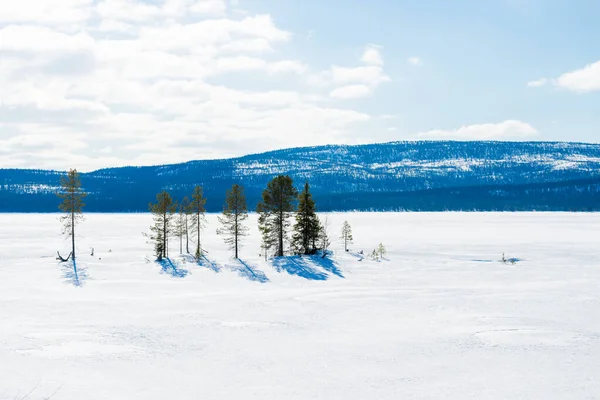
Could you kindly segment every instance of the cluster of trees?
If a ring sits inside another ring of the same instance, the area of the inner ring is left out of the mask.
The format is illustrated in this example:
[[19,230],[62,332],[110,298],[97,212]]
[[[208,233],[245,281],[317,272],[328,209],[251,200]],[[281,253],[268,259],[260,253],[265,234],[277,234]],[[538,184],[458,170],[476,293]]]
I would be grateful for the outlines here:
[[[323,223],[316,214],[316,205],[310,192],[310,187],[307,182],[302,191],[298,192],[289,176],[276,176],[268,184],[262,195],[262,199],[257,208],[259,215],[259,228],[262,235],[262,246],[265,254],[271,250],[276,257],[288,254],[314,254],[319,250],[327,250],[330,244],[327,232],[327,222]],[[199,260],[203,255],[200,239],[200,230],[203,225],[206,199],[202,193],[202,188],[198,186],[194,190],[191,201],[185,198],[179,203],[172,199],[168,192],[163,191],[157,195],[156,202],[149,205],[154,221],[147,236],[154,245],[156,257],[158,261],[169,256],[168,238],[172,236],[180,237],[180,252],[183,252],[183,241],[189,254],[189,241],[192,236],[196,239],[195,257]],[[234,183],[227,193],[222,215],[218,218],[220,225],[216,234],[223,236],[226,243],[233,252],[234,258],[239,258],[242,239],[248,235],[249,228],[245,223],[248,217],[248,209],[243,187]],[[291,221],[295,215],[295,224]]]
[[[169,256],[169,237],[175,236],[179,238],[180,248],[180,253],[183,253],[183,244],[185,240],[186,253],[190,253],[190,240],[195,241],[195,257],[198,261],[203,257],[204,253],[201,242],[201,231],[205,223],[205,210],[206,199],[203,194],[202,187],[196,185],[191,196],[191,201],[186,195],[181,202],[175,201],[167,191],[160,192],[156,198],[156,203],[149,203],[149,209],[153,215],[153,223],[150,228],[150,234],[145,234],[154,246],[155,254],[158,261]],[[234,252],[235,259],[239,257],[239,251],[241,244],[241,238],[247,235],[249,228],[243,224],[248,217],[248,211],[243,188],[239,185],[235,184],[228,190],[222,215],[219,219],[221,227],[217,230],[217,234],[224,236],[224,240]]]
[[[325,256],[330,245],[327,218],[322,222],[316,213],[316,204],[311,194],[309,184],[305,183],[302,191],[298,192],[289,176],[280,175],[271,180],[262,194],[262,200],[257,207],[259,227],[262,237],[262,246],[266,258],[268,253],[278,256],[289,254],[298,254],[309,255],[322,251]],[[162,191],[156,195],[156,202],[148,204],[154,218],[149,233],[144,234],[153,245],[157,262],[169,257],[169,237],[179,237],[179,250],[182,254],[185,242],[185,252],[190,254],[190,241],[195,245],[194,254],[196,259],[200,260],[204,252],[201,242],[201,230],[205,223],[206,199],[201,186],[196,186],[190,195],[178,202],[166,191]],[[220,223],[217,234],[223,236],[225,242],[233,252],[234,257],[238,259],[242,238],[248,235],[249,227],[244,223],[248,218],[248,209],[243,187],[235,183],[227,192],[222,214],[218,219]],[[75,261],[75,227],[82,219],[83,200],[86,195],[81,186],[79,174],[75,169],[71,169],[66,176],[61,179],[62,190],[57,194],[63,201],[58,208],[66,214],[61,218],[64,232],[72,238],[72,251],[66,259],[58,255],[62,261],[67,261],[70,257]],[[342,230],[342,239],[346,252],[353,239],[350,224],[345,220]]]
[[[327,222],[320,220],[316,213],[316,205],[311,193],[309,184],[305,183],[303,190],[299,193],[293,185],[292,179],[288,176],[280,175],[271,180],[262,194],[262,200],[256,208],[259,215],[259,228],[262,235],[263,248],[265,252],[272,250],[275,256],[283,256],[287,253],[310,255],[320,250],[326,251],[330,244],[327,228]],[[295,222],[293,226],[291,220],[295,213]],[[290,226],[293,234],[290,241]]]
[[201,245],[201,229],[204,223],[204,219],[206,199],[200,186],[196,186],[191,194],[191,200],[186,195],[179,204],[167,191],[160,192],[156,197],[156,203],[149,203],[149,209],[153,215],[153,222],[150,228],[150,233],[145,235],[154,246],[155,255],[158,261],[168,257],[169,253],[169,238],[175,236],[179,238],[180,244],[180,253],[183,253],[183,241],[185,237],[186,252],[190,253],[190,240],[195,240],[195,256],[198,260],[203,256],[203,251]]

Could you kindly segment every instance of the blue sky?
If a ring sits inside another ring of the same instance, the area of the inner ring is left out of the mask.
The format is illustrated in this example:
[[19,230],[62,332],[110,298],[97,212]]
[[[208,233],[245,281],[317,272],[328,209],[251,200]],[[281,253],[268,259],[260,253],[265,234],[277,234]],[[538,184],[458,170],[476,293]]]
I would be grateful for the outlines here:
[[4,167],[91,169],[115,165],[140,165],[234,156],[286,147],[334,143],[364,143],[414,139],[600,141],[600,1],[493,0],[489,1],[208,0],[23,0],[0,3],[0,164]]

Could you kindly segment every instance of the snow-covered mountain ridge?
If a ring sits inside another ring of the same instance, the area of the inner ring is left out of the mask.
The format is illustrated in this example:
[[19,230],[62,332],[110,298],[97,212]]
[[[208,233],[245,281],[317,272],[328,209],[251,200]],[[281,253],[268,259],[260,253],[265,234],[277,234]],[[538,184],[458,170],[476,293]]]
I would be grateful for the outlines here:
[[[141,167],[108,168],[82,174],[82,182],[89,194],[88,211],[145,211],[159,189],[168,189],[177,199],[189,193],[195,184],[203,185],[209,201],[208,210],[219,211],[227,188],[233,183],[244,184],[251,208],[257,203],[265,183],[277,174],[290,174],[298,184],[309,181],[322,210],[379,210],[400,209],[421,210],[470,209],[517,210],[587,210],[600,208],[600,144],[556,142],[426,141],[412,141],[352,146],[335,145],[280,150],[230,159],[193,161],[179,164]],[[3,169],[0,173],[0,211],[55,211],[57,202],[54,196],[61,172],[51,171]]]

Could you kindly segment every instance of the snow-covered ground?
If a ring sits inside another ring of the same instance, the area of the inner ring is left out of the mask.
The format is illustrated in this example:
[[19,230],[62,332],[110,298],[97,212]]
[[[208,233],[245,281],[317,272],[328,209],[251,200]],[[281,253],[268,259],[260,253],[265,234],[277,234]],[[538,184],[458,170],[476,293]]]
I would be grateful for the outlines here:
[[[150,215],[88,215],[78,237],[80,286],[75,286],[73,273],[54,261],[57,248],[66,256],[69,243],[61,236],[57,215],[0,215],[0,399],[56,400],[133,399],[583,399],[600,398],[600,214],[536,213],[336,213],[329,215],[336,238],[345,218],[352,224],[355,240],[352,250],[369,252],[381,241],[387,246],[388,259],[378,263],[343,253],[335,240],[333,262],[292,260],[280,266],[298,274],[279,271],[261,258],[254,215],[250,222],[253,228],[241,255],[248,267],[232,262],[221,238],[216,236],[216,215],[211,215],[203,238],[210,262],[201,267],[174,256],[176,270],[150,263],[151,247],[142,236],[151,222]],[[498,263],[503,254],[520,259],[515,265]],[[173,240],[170,252],[178,254],[178,244]],[[94,246],[95,258],[88,252]]]

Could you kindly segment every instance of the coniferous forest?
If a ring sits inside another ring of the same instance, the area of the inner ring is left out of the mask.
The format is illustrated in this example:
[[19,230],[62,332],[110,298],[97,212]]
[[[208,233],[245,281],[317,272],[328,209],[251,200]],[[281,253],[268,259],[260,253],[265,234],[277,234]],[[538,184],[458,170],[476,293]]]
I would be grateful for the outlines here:
[[[309,182],[312,195],[318,197],[320,211],[382,210],[443,211],[447,210],[482,211],[600,211],[600,145],[594,144],[550,142],[400,142],[355,146],[328,146],[282,150],[232,159],[199,161],[163,166],[111,168],[81,174],[81,182],[86,192],[86,212],[145,212],[158,193],[166,189],[174,199],[189,198],[195,187],[201,184],[204,197],[212,199],[206,205],[206,212],[221,212],[228,191],[234,184],[243,185],[248,209],[253,211],[263,200],[263,189],[274,176],[283,174],[298,182]],[[57,183],[67,173],[56,171],[0,169],[0,212],[55,212]]]

